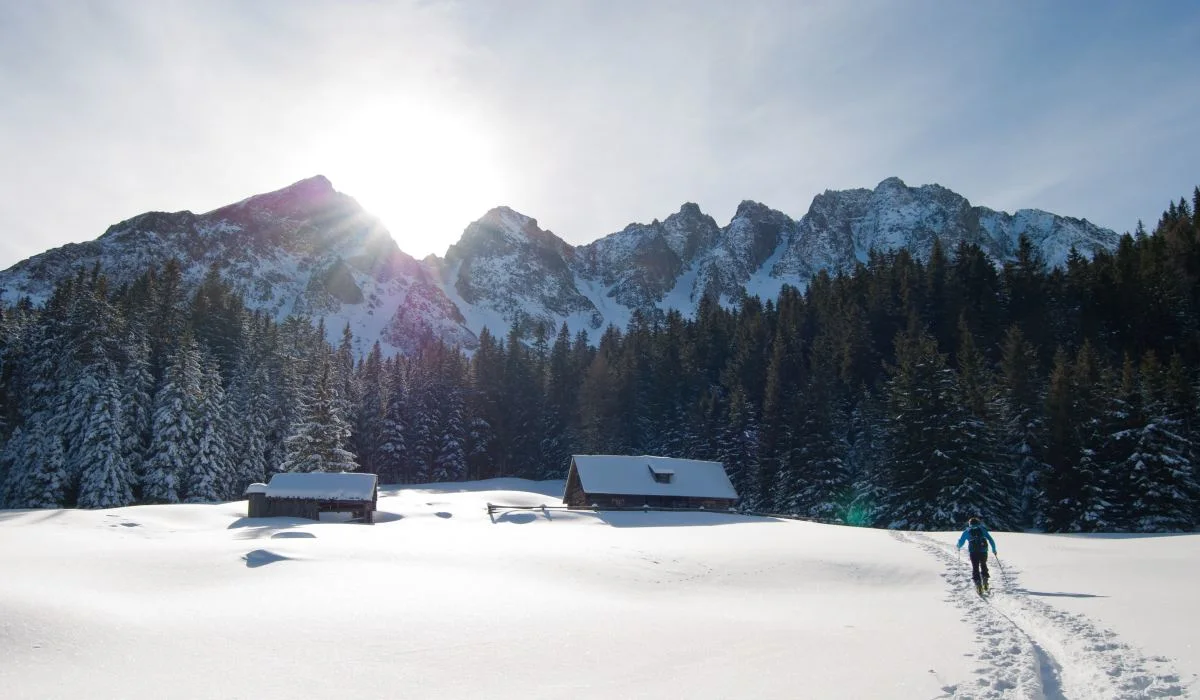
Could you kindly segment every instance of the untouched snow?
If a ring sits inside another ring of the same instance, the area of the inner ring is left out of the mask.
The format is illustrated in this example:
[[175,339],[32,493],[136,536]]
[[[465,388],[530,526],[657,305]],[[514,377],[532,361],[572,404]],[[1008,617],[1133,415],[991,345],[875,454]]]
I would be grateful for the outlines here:
[[698,307],[699,295],[702,291],[696,289],[699,273],[698,266],[693,264],[684,270],[678,278],[673,288],[664,295],[663,299],[655,304],[657,308],[665,312],[675,308],[686,318],[694,318]]
[[590,326],[590,316],[577,314],[567,319],[571,333],[576,335],[580,330],[588,332],[592,344],[597,344],[605,328],[611,324],[622,330],[626,329],[632,316],[632,309],[617,302],[612,296],[615,285],[605,285],[599,281],[577,276],[576,280],[577,288],[593,305],[603,319],[603,323],[597,327]]
[[558,505],[563,482],[494,481],[406,488],[382,487],[376,526],[282,518],[246,519],[246,504],[144,506],[102,511],[0,511],[0,694],[5,698],[190,698],[391,697],[418,698],[1131,698],[1193,695],[1200,691],[1195,582],[1200,576],[1200,535],[1123,537],[995,534],[1004,570],[993,564],[993,596],[983,601],[969,587],[969,567],[952,548],[958,533],[900,533],[712,513],[510,511],[488,516],[484,504]]
[[771,273],[782,259],[788,248],[787,241],[781,241],[776,249],[752,275],[746,283],[745,288],[747,296],[758,296],[764,303],[769,300],[777,301],[784,285],[791,284],[803,292],[807,289],[807,283],[794,277],[776,276]]
[[464,325],[477,336],[485,326],[495,338],[503,339],[511,326],[511,321],[507,320],[502,312],[483,306],[474,306],[466,302],[455,288],[454,281],[458,279],[462,263],[458,261],[440,281],[440,288],[447,297],[460,311],[464,316],[465,320]]

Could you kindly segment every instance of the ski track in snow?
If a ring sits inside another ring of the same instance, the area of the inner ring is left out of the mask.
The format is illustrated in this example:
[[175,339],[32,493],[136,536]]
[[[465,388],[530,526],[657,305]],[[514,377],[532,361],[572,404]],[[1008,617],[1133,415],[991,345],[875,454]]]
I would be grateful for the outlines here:
[[1014,699],[1045,700],[1118,700],[1185,696],[1188,691],[1166,657],[1147,657],[1086,617],[1060,610],[1024,593],[1016,570],[993,559],[989,564],[991,571],[991,593],[984,599],[975,593],[968,560],[955,554],[953,547],[918,533],[891,532],[895,539],[918,546],[944,563],[945,571],[941,574],[949,589],[949,599],[964,611],[964,621],[973,625],[980,648],[972,654],[980,661],[976,680],[943,687],[947,698],[966,700]]

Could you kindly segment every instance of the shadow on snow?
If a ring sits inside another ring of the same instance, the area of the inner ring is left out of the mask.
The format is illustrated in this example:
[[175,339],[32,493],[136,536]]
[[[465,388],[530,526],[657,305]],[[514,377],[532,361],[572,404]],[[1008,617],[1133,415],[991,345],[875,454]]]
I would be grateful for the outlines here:
[[1105,595],[1083,593],[1051,592],[1035,591],[1022,588],[1017,588],[1015,592],[1033,596],[1046,597],[1090,598],[1105,598],[1110,597]]

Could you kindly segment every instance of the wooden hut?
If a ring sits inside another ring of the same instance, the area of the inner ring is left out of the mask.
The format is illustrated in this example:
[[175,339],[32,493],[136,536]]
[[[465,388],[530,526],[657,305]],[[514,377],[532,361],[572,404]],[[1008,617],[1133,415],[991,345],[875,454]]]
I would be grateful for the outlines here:
[[311,472],[307,473],[280,473],[273,476],[268,484],[251,484],[246,490],[249,517],[298,517],[319,520],[320,513],[344,512],[373,525],[378,496],[378,479],[376,474]]
[[261,483],[252,483],[247,488],[245,492],[248,502],[248,517],[266,517],[266,498],[267,484]]
[[718,462],[650,456],[576,455],[571,458],[563,501],[567,506],[585,508],[656,507],[665,508],[730,509],[736,504],[738,496],[722,464]]

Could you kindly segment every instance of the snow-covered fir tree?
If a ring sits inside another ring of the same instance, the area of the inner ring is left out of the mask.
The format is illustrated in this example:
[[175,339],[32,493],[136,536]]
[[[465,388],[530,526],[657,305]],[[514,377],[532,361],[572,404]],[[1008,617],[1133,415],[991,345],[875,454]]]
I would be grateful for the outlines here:
[[39,414],[14,431],[0,452],[0,458],[6,463],[9,478],[5,492],[1,494],[7,507],[20,508],[56,508],[64,505],[69,479],[66,469],[65,454],[61,438],[51,427],[46,414]]
[[742,494],[749,494],[749,498],[743,497],[742,506],[749,510],[766,510],[771,504],[763,502],[762,494],[769,493],[769,488],[760,486],[757,480],[761,472],[758,460],[759,421],[747,397],[739,391],[730,398],[727,417],[719,436],[717,447],[717,460],[723,463],[736,490]]
[[[133,502],[133,489],[136,477],[133,467],[125,455],[127,446],[121,392],[117,384],[116,369],[103,373],[98,390],[92,397],[93,402],[89,407],[82,441],[75,451],[74,459],[78,460],[77,470],[81,473],[78,504],[82,508],[108,508],[128,505]],[[90,383],[95,378],[89,377],[84,383]]]
[[311,394],[303,399],[297,420],[285,442],[286,454],[279,470],[287,472],[344,472],[357,470],[358,466],[352,453],[346,449],[350,435],[350,426],[341,412],[341,401],[337,394],[333,364],[327,355],[321,363],[316,383]]
[[888,437],[886,429],[886,406],[884,400],[865,389],[860,390],[860,402],[849,411],[847,435],[847,468],[853,496],[849,506],[841,519],[848,524],[859,526],[876,524],[884,518],[884,505],[887,501]]
[[130,333],[125,344],[125,367],[122,373],[120,385],[123,419],[123,446],[124,456],[135,477],[135,493],[139,492],[153,423],[154,406],[153,401],[154,379],[151,373],[150,360],[151,355],[149,345],[143,333]]
[[1043,418],[1042,407],[1046,399],[1040,393],[1040,381],[1037,375],[1038,360],[1036,350],[1026,341],[1023,333],[1018,326],[1012,326],[1006,331],[1001,348],[1002,355],[999,380],[999,420],[1001,427],[1001,449],[1012,461],[1016,483],[1015,504],[1018,520],[1026,525],[1042,522],[1044,503],[1041,497],[1045,466],[1041,458],[1044,450],[1040,437],[1043,433]]
[[987,422],[969,408],[961,377],[947,366],[945,356],[937,352],[934,340],[923,329],[910,325],[909,331],[897,339],[897,364],[888,385],[890,451],[892,458],[885,514],[891,527],[917,529],[957,527],[975,514],[1001,527],[1011,519],[1004,502],[1005,473],[995,462],[995,441],[989,436]]
[[357,373],[357,383],[361,390],[353,438],[354,451],[363,470],[372,473],[378,473],[380,469],[379,459],[387,397],[384,366],[380,344],[376,341]]
[[196,420],[202,395],[202,373],[198,348],[189,334],[181,340],[165,371],[163,380],[155,394],[152,437],[142,485],[143,500],[153,503],[178,503],[182,497],[183,479],[195,461],[198,451],[198,428]]
[[194,458],[183,475],[183,491],[186,502],[198,503],[220,501],[232,496],[234,474],[230,455],[228,450],[229,436],[228,415],[224,389],[216,359],[210,356],[203,359],[199,401],[195,418],[196,438],[196,449]]
[[380,477],[386,481],[404,483],[408,481],[404,466],[408,456],[408,388],[403,360],[396,358],[386,366],[387,396],[380,440],[378,461]]
[[439,407],[438,437],[436,451],[434,455],[430,480],[436,482],[449,482],[463,480],[466,474],[465,429],[464,422],[464,403],[459,389],[447,387],[447,391],[444,395]]
[[[1152,352],[1146,355],[1141,363],[1140,399],[1146,418],[1134,438],[1134,448],[1121,470],[1129,475],[1130,502],[1128,529],[1140,532],[1172,532],[1192,530],[1196,525],[1194,504],[1200,495],[1200,486],[1197,482],[1194,458],[1197,449],[1187,434],[1187,407],[1194,404],[1187,395],[1187,384],[1180,382],[1180,358],[1176,355],[1172,361],[1173,369],[1163,370]],[[1179,392],[1184,394],[1184,402],[1178,404]]]
[[272,407],[269,391],[269,372],[262,359],[250,353],[242,352],[233,382],[227,396],[235,427],[228,431],[231,449],[232,495],[237,496],[243,493],[249,484],[267,480],[267,445]]
[[797,436],[787,457],[790,471],[796,473],[795,488],[789,500],[787,511],[818,520],[845,522],[853,499],[853,490],[847,459],[848,447],[845,436],[847,432],[846,419],[841,403],[829,383],[829,375],[818,376],[815,372],[810,378],[803,393],[797,399]]

